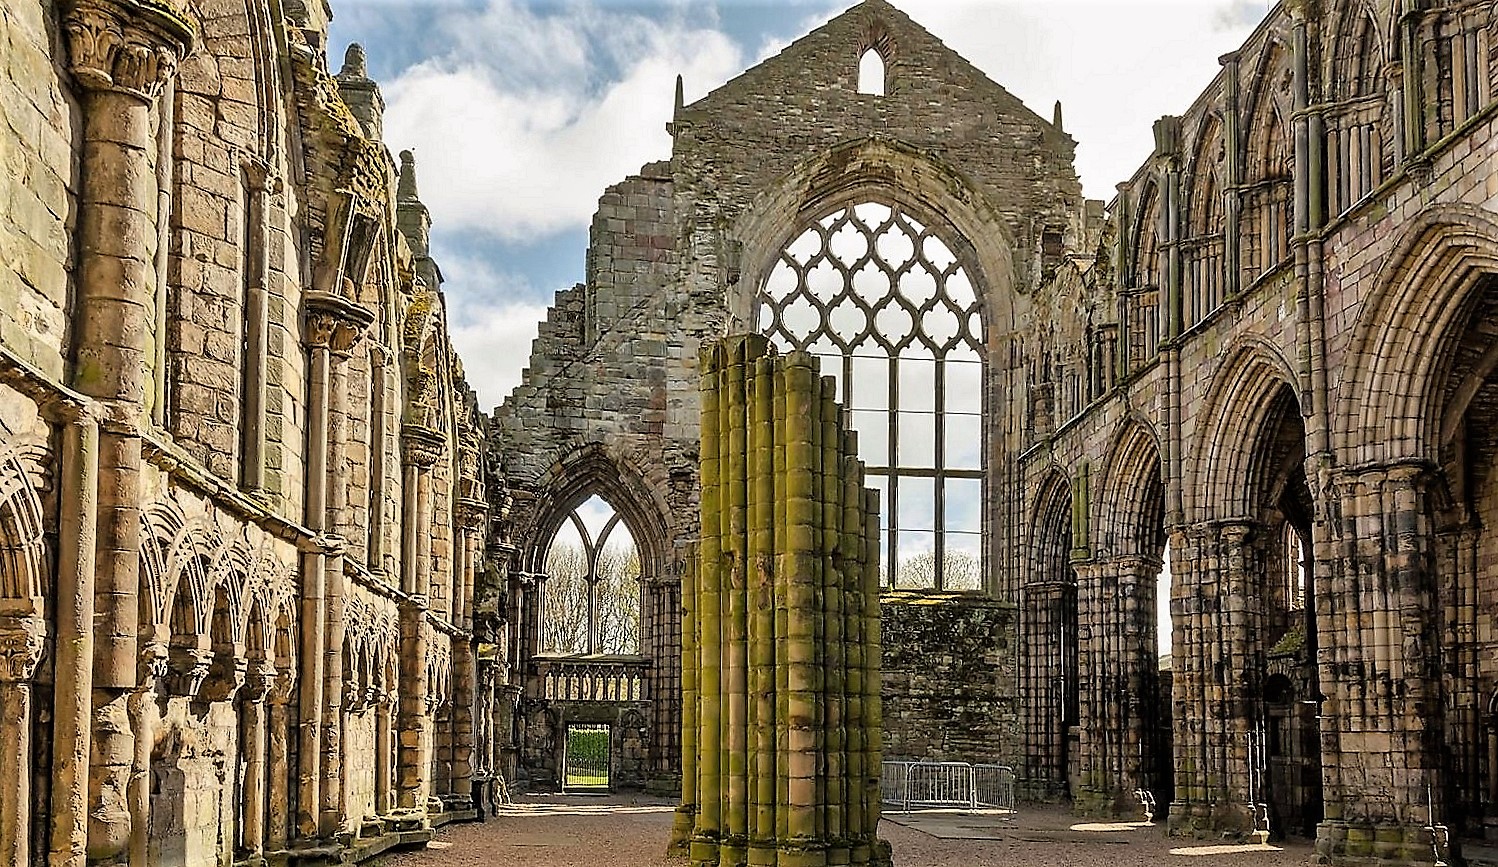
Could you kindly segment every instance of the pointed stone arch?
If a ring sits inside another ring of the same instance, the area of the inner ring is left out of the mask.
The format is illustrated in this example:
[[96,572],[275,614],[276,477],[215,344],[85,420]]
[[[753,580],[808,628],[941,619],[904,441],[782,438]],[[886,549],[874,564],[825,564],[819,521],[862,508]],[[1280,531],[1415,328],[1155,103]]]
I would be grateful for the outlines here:
[[729,298],[729,315],[739,330],[752,330],[755,295],[777,261],[780,249],[810,221],[841,206],[868,200],[883,201],[906,209],[941,229],[960,248],[957,252],[974,263],[973,282],[989,329],[1005,335],[1017,327],[1012,292],[1020,283],[1015,264],[1013,232],[1001,216],[983,197],[978,186],[956,169],[927,154],[897,141],[871,136],[844,143],[805,160],[759,196],[733,222],[728,235],[742,248],[740,277]]
[[1269,415],[1275,411],[1275,399],[1282,389],[1290,389],[1293,395],[1301,394],[1292,366],[1275,345],[1256,337],[1245,337],[1228,349],[1226,360],[1215,374],[1202,411],[1197,416],[1197,429],[1192,440],[1195,446],[1186,453],[1193,456],[1183,488],[1192,498],[1186,509],[1202,520],[1237,520],[1252,517],[1255,507],[1250,485],[1256,444]]
[[1337,397],[1337,410],[1331,426],[1349,449],[1343,460],[1353,465],[1406,459],[1437,460],[1441,422],[1435,391],[1440,366],[1448,356],[1456,330],[1484,276],[1498,273],[1498,215],[1471,205],[1437,205],[1427,209],[1411,221],[1377,275],[1354,328],[1345,366],[1350,371]]
[[1024,715],[1025,763],[1022,779],[1032,797],[1051,799],[1071,794],[1069,781],[1072,758],[1071,733],[1078,720],[1080,710],[1077,575],[1071,564],[1074,518],[1071,481],[1059,467],[1050,468],[1035,489],[1036,495],[1030,509],[1031,531],[1027,546],[1029,571],[1020,592],[1021,694]]
[[1161,448],[1158,435],[1148,421],[1131,415],[1115,436],[1107,453],[1100,494],[1095,509],[1097,517],[1094,527],[1093,547],[1099,556],[1114,555],[1157,557],[1164,545],[1165,497]]
[[611,504],[634,537],[640,553],[642,577],[662,576],[671,566],[671,552],[667,550],[666,508],[656,491],[630,463],[609,453],[604,444],[593,443],[580,446],[555,464],[549,478],[542,485],[539,499],[542,504],[521,546],[523,571],[543,572],[547,547],[570,513],[595,493]]
[[[0,600],[24,601],[39,606],[52,587],[51,561],[44,504],[39,490],[40,466],[37,462],[40,450],[26,450],[12,447],[0,452]],[[39,608],[32,613],[39,615],[43,613]]]

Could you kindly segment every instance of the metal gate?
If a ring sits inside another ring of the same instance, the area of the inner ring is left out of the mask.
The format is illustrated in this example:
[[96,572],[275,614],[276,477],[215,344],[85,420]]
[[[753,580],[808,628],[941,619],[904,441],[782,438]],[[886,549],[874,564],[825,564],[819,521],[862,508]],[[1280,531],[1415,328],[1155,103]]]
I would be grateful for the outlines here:
[[611,726],[604,724],[567,725],[562,780],[563,791],[596,791],[609,789]]

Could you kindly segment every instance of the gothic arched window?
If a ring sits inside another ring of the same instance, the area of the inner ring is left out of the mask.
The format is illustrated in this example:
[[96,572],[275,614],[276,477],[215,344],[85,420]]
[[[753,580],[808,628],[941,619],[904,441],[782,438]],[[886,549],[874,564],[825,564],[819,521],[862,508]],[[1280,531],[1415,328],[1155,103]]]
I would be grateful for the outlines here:
[[884,585],[902,589],[977,590],[982,586],[982,513],[984,469],[983,322],[970,268],[931,227],[902,209],[873,201],[838,209],[811,223],[781,251],[758,296],[758,327],[780,350],[802,349],[818,355],[823,373],[839,380],[839,399],[850,411],[871,487],[881,490],[881,565]]
[[596,494],[569,512],[554,535],[546,553],[542,651],[554,654],[634,654],[639,652],[640,627],[640,560],[633,533],[608,502]]

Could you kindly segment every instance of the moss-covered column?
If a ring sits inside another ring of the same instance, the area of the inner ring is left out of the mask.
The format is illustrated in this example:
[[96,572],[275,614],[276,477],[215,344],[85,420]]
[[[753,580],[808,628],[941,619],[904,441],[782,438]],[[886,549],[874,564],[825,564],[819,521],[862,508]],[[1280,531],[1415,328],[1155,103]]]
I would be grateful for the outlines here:
[[846,431],[831,381],[818,378],[815,358],[802,352],[778,359],[761,336],[731,338],[702,352],[702,532],[696,563],[684,589],[683,664],[683,798],[671,844],[679,852],[685,840],[694,866],[815,867],[888,863],[888,848],[877,841],[879,761],[878,495],[863,490],[856,438]]

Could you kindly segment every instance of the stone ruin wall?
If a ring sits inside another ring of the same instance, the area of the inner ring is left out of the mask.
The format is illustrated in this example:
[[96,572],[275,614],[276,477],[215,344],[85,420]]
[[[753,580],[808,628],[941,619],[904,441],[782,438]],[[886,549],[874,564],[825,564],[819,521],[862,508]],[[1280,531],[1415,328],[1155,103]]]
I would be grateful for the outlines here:
[[[471,808],[470,781],[493,763],[475,750],[474,592],[488,501],[477,456],[483,423],[446,336],[445,314],[411,165],[399,166],[377,138],[379,97],[357,54],[336,80],[325,66],[325,20],[296,6],[283,22],[262,3],[198,0],[181,7],[195,45],[178,66],[130,97],[124,68],[92,54],[76,23],[107,20],[139,39],[151,11],[126,3],[12,4],[0,11],[7,74],[0,76],[6,171],[0,174],[0,256],[8,265],[0,290],[0,531],[9,553],[0,569],[0,633],[8,664],[0,682],[10,713],[0,723],[5,741],[17,744],[30,796],[10,799],[0,819],[0,861],[81,865],[84,848],[146,863],[218,863],[263,851],[333,847],[360,858]],[[145,123],[111,130],[138,150],[137,184],[92,190],[131,209],[115,231],[132,245],[127,300],[143,307],[141,330],[105,315],[83,330],[78,307],[100,290],[86,270],[92,203],[79,193],[89,172],[105,177],[85,136],[90,100],[116,97],[146,105]],[[87,599],[99,614],[97,636],[123,635],[137,652],[115,669],[106,642],[62,638],[83,626],[69,600]],[[355,214],[375,228],[346,259],[335,228]],[[103,343],[126,347],[124,365],[81,368],[80,354]],[[140,383],[118,394],[98,394],[98,371]],[[329,394],[309,387],[320,351],[328,361]],[[108,573],[131,589],[116,608],[101,582]],[[97,541],[88,517],[93,498],[110,514]],[[119,447],[141,454],[138,475],[115,464]],[[315,479],[313,451],[325,451],[337,471]],[[86,71],[95,62],[116,77],[114,91]],[[324,610],[299,601],[323,581]],[[329,268],[329,260],[371,263],[362,273]],[[121,571],[92,565],[108,552]],[[316,487],[327,511],[308,511]]]

